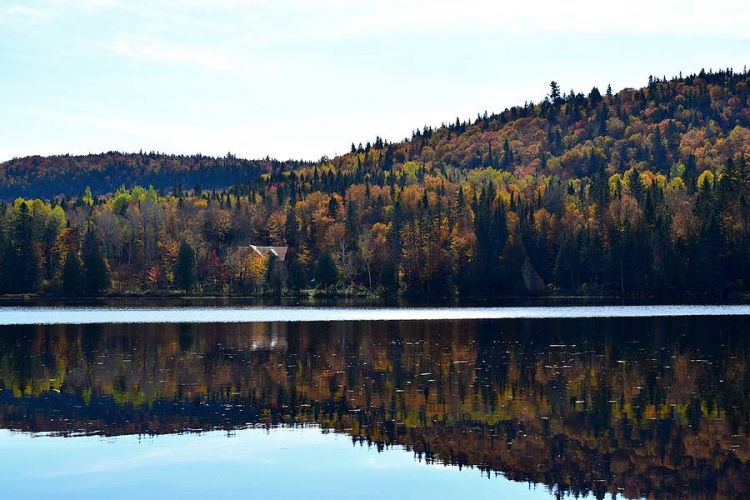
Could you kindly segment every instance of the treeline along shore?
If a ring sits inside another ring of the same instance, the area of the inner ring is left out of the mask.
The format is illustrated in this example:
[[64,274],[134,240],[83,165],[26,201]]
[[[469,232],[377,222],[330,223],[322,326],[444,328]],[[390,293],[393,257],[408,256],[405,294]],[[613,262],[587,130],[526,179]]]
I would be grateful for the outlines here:
[[643,298],[691,296],[718,299],[740,297],[750,291],[750,73],[726,70],[672,78],[651,78],[645,88],[564,93],[554,81],[545,100],[437,127],[425,127],[398,144],[381,140],[352,146],[348,154],[312,162],[249,161],[233,157],[174,156],[152,153],[18,158],[0,166],[0,292],[56,295],[183,294],[224,295],[343,294],[466,297],[565,295],[601,295]]

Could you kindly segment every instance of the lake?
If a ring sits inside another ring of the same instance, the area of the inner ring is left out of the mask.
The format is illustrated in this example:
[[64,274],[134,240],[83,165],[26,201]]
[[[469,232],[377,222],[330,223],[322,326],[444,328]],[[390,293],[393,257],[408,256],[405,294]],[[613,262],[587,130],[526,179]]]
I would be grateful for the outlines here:
[[0,477],[5,498],[338,498],[574,497],[736,498],[750,495],[750,341],[746,327],[750,312],[748,306],[636,306],[512,308],[331,308],[185,307],[0,307]]

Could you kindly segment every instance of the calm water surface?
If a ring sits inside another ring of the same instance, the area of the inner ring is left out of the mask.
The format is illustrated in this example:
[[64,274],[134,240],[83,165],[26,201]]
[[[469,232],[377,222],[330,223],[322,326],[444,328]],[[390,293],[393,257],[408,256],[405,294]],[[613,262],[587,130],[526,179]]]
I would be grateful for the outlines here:
[[608,305],[604,306],[507,307],[419,307],[380,308],[292,307],[124,307],[69,307],[32,306],[0,307],[0,325],[67,324],[143,323],[221,323],[268,322],[394,321],[419,320],[514,319],[611,318],[709,316],[750,316],[750,305],[676,305],[660,306]]
[[340,497],[453,498],[457,496],[514,498],[586,495],[600,497],[733,498],[750,496],[750,338],[746,327],[750,311],[739,309],[578,308],[579,318],[567,307],[553,311],[493,310],[469,320],[470,308],[457,315],[444,308],[427,321],[418,310],[368,309],[353,321],[352,311],[248,308],[197,311],[188,309],[72,311],[54,308],[0,308],[0,422],[0,481],[6,498],[256,497],[321,498]]

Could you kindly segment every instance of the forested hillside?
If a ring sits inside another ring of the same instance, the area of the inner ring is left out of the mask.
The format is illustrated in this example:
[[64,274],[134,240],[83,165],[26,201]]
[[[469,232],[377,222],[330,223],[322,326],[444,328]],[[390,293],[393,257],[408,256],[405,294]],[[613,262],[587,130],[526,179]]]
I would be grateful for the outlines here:
[[50,198],[56,196],[78,196],[87,187],[99,195],[112,193],[121,186],[151,186],[163,191],[200,186],[207,188],[225,188],[236,183],[256,181],[262,173],[281,167],[295,170],[306,163],[290,161],[284,163],[273,160],[247,160],[238,158],[230,154],[223,158],[215,158],[198,155],[191,156],[148,153],[126,154],[117,151],[93,155],[79,156],[64,155],[47,157],[35,156],[16,159],[0,164],[0,199],[12,199],[21,196]]
[[[87,157],[26,158],[0,166],[3,195],[23,193],[29,198],[2,205],[1,284],[5,292],[100,293],[104,292],[287,293],[312,288],[330,291],[354,290],[436,296],[463,295],[603,294],[647,297],[683,294],[717,298],[747,292],[750,284],[750,172],[750,74],[721,71],[670,79],[651,79],[642,90],[564,92],[553,82],[546,100],[434,129],[426,127],[399,144],[377,139],[340,157],[309,164],[184,157],[109,154]],[[246,244],[290,246],[284,264],[247,253]],[[52,196],[57,191],[78,196]]]

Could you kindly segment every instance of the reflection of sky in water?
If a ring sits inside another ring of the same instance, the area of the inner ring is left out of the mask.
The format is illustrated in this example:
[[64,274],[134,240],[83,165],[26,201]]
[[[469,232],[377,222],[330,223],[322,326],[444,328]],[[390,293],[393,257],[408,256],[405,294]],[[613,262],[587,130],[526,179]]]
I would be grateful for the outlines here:
[[128,308],[97,307],[93,308],[59,307],[0,307],[0,325],[70,324],[141,323],[218,323],[253,322],[368,321],[494,319],[612,318],[674,317],[695,316],[750,316],[750,305],[672,305],[668,306],[590,306],[568,307],[481,307],[399,308],[356,308],[252,307]]
[[316,428],[300,429],[252,429],[236,431],[229,437],[223,432],[146,437],[128,436],[113,438],[89,437],[64,438],[32,435],[0,430],[0,481],[3,498],[267,498],[489,498],[528,498],[549,497],[549,491],[543,487],[513,482],[502,477],[482,478],[479,470],[425,464],[416,460],[412,453],[396,448],[379,453],[373,448],[352,443],[347,437],[335,434],[325,434]]

